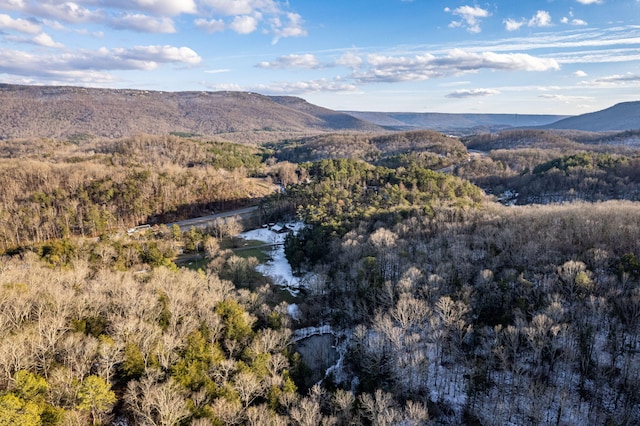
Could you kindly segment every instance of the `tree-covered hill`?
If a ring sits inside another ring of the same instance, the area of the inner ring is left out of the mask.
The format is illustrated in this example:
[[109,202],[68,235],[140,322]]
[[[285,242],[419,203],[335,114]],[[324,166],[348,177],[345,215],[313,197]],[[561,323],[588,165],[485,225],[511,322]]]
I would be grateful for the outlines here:
[[467,155],[466,148],[457,138],[449,137],[433,131],[412,131],[380,134],[328,134],[284,141],[268,145],[279,159],[294,162],[316,161],[326,159],[348,158],[364,160],[372,163],[396,167],[416,163],[424,167],[439,169],[464,160]]
[[226,134],[230,139],[235,134],[241,134],[248,138],[275,140],[282,134],[292,133],[305,134],[329,131],[381,131],[380,127],[344,114],[311,105],[300,99],[288,102],[254,93],[238,92],[168,92],[137,90],[127,90],[48,86],[21,86],[0,84],[0,139],[32,137],[63,138],[86,136],[114,138],[126,137],[142,134],[166,135],[172,132],[207,136]]

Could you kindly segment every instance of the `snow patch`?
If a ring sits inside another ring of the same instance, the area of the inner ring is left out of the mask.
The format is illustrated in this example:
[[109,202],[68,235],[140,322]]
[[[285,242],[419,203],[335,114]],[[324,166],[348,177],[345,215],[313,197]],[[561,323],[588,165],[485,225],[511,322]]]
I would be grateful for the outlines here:
[[[298,277],[294,276],[292,269],[285,256],[283,244],[287,234],[285,233],[278,233],[266,228],[262,228],[244,232],[238,235],[241,239],[262,241],[266,244],[273,244],[271,255],[271,260],[265,264],[261,264],[257,266],[256,270],[266,276],[270,277],[276,285],[283,287],[293,295],[297,296],[300,288],[305,287],[305,283],[310,282],[310,277]],[[306,225],[301,222],[294,222],[286,225],[295,234]]]

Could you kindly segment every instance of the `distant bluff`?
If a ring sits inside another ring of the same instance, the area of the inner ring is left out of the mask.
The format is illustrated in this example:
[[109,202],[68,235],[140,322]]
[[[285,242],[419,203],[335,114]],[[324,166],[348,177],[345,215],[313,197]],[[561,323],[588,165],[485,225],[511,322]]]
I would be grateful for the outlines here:
[[59,86],[27,86],[1,84],[0,89],[0,139],[35,137],[66,138],[85,136],[115,138],[141,134],[164,134],[175,132],[208,136],[225,133],[260,131],[285,132],[363,131],[380,131],[381,127],[345,114],[313,105],[300,98],[288,97],[271,97],[249,92],[172,92],[120,89],[105,89]]

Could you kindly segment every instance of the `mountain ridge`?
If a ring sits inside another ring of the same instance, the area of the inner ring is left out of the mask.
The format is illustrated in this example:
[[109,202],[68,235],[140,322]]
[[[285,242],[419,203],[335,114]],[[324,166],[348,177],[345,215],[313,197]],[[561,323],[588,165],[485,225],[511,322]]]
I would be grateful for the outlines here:
[[640,128],[640,101],[631,101],[627,102],[618,103],[608,108],[601,110],[572,117],[565,118],[554,123],[548,124],[540,127],[547,129],[564,129],[588,131],[594,132],[617,131],[635,130]]
[[144,133],[151,134],[165,134],[176,132],[209,136],[238,132],[251,132],[256,131],[277,132],[384,131],[381,127],[341,113],[310,104],[301,98],[272,97],[250,92],[206,92],[202,91],[172,92],[126,89],[105,89],[68,86],[25,86],[2,84],[0,88],[0,139],[34,137],[68,138],[80,135],[115,138]]
[[607,109],[577,116],[535,114],[427,113],[397,112],[338,111],[312,104],[301,98],[292,96],[269,96],[251,92],[219,91],[188,91],[176,92],[130,89],[110,89],[69,86],[37,86],[0,84],[0,139],[41,138],[80,140],[87,137],[116,138],[132,136],[138,134],[181,134],[225,139],[248,143],[263,143],[297,136],[334,132],[356,132],[383,133],[391,131],[432,130],[451,135],[467,135],[477,133],[488,133],[517,128],[542,129],[568,129],[595,132],[622,131],[640,128],[640,101],[619,103]]
[[399,130],[434,130],[446,133],[464,133],[492,132],[512,128],[526,126],[538,126],[551,123],[567,117],[567,115],[521,114],[479,113],[447,113],[425,112],[421,113],[405,112],[378,112],[356,111],[341,111],[353,116],[390,129]]

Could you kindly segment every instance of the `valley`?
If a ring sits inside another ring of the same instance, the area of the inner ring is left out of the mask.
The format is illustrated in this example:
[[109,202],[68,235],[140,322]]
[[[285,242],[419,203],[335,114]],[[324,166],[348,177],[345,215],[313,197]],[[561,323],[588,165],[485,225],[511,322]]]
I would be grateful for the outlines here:
[[[168,424],[417,425],[634,424],[640,416],[640,156],[638,125],[612,125],[611,110],[582,117],[519,117],[517,126],[504,115],[434,117],[450,126],[422,128],[427,116],[335,112],[296,98],[237,92],[162,92],[3,85],[0,90],[0,277],[0,417],[16,424]],[[640,108],[631,102],[613,110],[620,123],[632,123]]]

